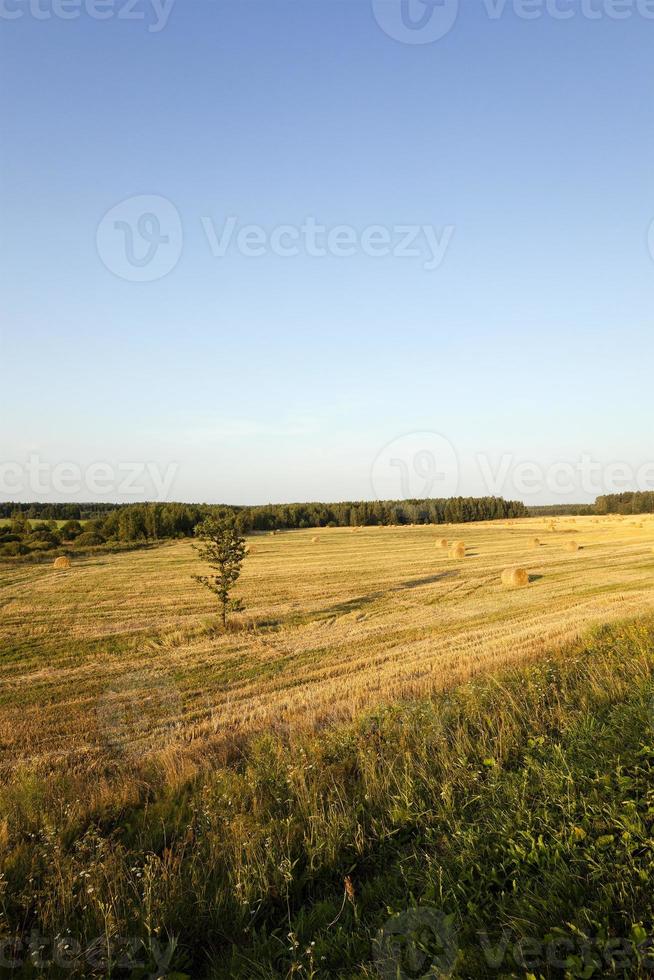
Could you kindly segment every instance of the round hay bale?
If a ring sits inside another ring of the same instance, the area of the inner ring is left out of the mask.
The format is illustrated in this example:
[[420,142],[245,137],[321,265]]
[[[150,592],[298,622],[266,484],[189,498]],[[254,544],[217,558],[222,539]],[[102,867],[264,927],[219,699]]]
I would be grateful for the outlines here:
[[574,541],[568,541],[565,545],[566,551],[571,552],[577,552],[580,548],[578,542]]
[[539,538],[535,537],[532,541],[532,547],[536,548],[540,547],[541,542]]
[[529,574],[525,568],[508,568],[503,571],[501,578],[502,584],[506,587],[510,587],[514,588],[519,587],[523,587],[529,585],[530,579]]
[[451,549],[449,553],[450,558],[458,559],[465,558],[466,554],[466,550],[464,542],[457,542]]
[[447,549],[449,547],[449,543],[447,539],[443,538],[441,539],[440,539],[437,546],[443,549]]
[[72,563],[69,557],[65,556],[60,556],[54,561],[53,565],[54,569],[63,570],[71,568]]
[[319,541],[320,540],[318,536],[315,536],[311,538],[311,542],[314,543],[318,543]]

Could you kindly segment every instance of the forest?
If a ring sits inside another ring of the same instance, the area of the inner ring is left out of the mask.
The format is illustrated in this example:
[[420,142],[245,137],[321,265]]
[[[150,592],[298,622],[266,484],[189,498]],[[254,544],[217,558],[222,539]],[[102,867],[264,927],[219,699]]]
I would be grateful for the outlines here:
[[228,510],[236,514],[239,527],[244,533],[327,527],[460,523],[527,516],[527,509],[522,503],[493,497],[459,498],[398,501],[284,504],[246,507],[173,503],[144,503],[103,507],[103,512],[90,516],[92,505],[50,504],[3,504],[0,514],[6,520],[0,531],[0,557],[19,557],[62,548],[79,550],[103,546],[107,547],[192,536],[196,525],[204,518]]
[[279,531],[310,528],[464,523],[500,519],[620,514],[624,515],[654,513],[654,492],[625,492],[598,497],[594,504],[569,504],[528,507],[521,502],[495,497],[465,497],[395,501],[354,501],[335,503],[316,502],[246,506],[177,503],[0,503],[0,557],[18,557],[58,549],[85,549],[99,547],[120,547],[170,538],[191,537],[198,522],[210,515],[231,511],[236,515],[242,533]]

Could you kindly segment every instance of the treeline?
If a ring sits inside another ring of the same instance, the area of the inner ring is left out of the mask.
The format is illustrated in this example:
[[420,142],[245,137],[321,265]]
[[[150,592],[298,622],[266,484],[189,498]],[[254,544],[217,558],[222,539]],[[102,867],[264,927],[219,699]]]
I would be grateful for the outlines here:
[[396,501],[350,502],[332,504],[317,503],[273,505],[237,508],[239,522],[245,531],[262,531],[324,527],[460,523],[527,516],[526,507],[520,502],[493,497],[473,498],[457,498]]
[[625,493],[605,495],[598,498],[595,505],[595,514],[649,514],[654,513],[654,492],[623,492]]
[[559,504],[557,505],[545,505],[529,506],[528,509],[529,516],[534,517],[580,516],[592,516],[597,514],[596,504]]
[[61,527],[56,520],[62,521],[66,505],[50,505],[58,516],[34,523],[21,508],[14,508],[9,515],[10,520],[0,530],[0,555],[17,556],[60,548],[82,549],[191,536],[197,523],[206,517],[230,511],[236,515],[239,526],[244,533],[326,527],[458,523],[524,517],[528,511],[522,503],[493,497],[477,498],[457,498],[447,499],[363,502],[346,502],[335,504],[303,503],[246,507],[173,503],[145,503],[115,506],[105,514],[81,521],[77,518],[66,518]]
[[116,509],[121,506],[115,503],[38,503],[0,502],[0,518],[24,517],[29,520],[59,521],[76,520],[85,520],[100,516]]
[[207,514],[208,508],[183,504],[168,503],[160,504],[116,505],[102,516],[96,516],[81,521],[76,518],[65,519],[31,520],[21,510],[14,510],[7,522],[0,527],[0,556],[13,557],[36,555],[40,552],[82,550],[123,545],[127,543],[148,542],[166,538],[190,536],[196,524]]
[[654,492],[645,492],[630,491],[621,493],[598,496],[594,504],[571,504],[532,506],[527,508],[530,517],[551,517],[571,515],[576,516],[599,516],[609,514],[634,515],[654,513]]
[[239,507],[227,507],[215,505],[155,504],[129,505],[109,514],[97,528],[99,534],[122,541],[142,540],[191,535],[196,524],[205,517],[228,510],[236,514],[238,524],[244,533],[324,527],[458,523],[526,516],[526,509],[522,503],[495,498],[453,498],[438,500],[414,500],[399,502],[347,502],[335,504],[304,503]]
[[351,526],[378,524],[450,523],[529,516],[542,517],[654,513],[654,492],[628,492],[599,496],[594,504],[556,504],[529,506],[495,497],[425,500],[259,505],[251,507],[220,505],[170,503],[155,504],[79,503],[36,503],[0,502],[0,519],[12,518],[45,521],[94,521],[94,529],[101,529],[107,521],[108,534],[113,538],[120,523],[117,513],[128,512],[130,516],[123,518],[121,534],[130,540],[134,533],[140,537],[164,537],[189,534],[202,517],[215,512],[230,510],[240,515],[244,530],[275,530],[329,526]]

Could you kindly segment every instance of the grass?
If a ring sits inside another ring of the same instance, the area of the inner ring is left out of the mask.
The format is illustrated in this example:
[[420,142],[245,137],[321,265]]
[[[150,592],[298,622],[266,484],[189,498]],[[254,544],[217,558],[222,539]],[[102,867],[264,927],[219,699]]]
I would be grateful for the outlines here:
[[[227,635],[218,630],[203,592],[189,578],[198,563],[186,542],[134,553],[83,560],[63,574],[41,566],[0,567],[3,628],[0,668],[0,940],[37,929],[46,943],[68,941],[71,964],[60,975],[138,976],[116,962],[128,936],[146,972],[213,977],[373,977],[396,960],[394,932],[405,936],[410,957],[420,932],[429,956],[446,957],[456,976],[605,976],[616,939],[626,947],[632,976],[647,975],[645,940],[654,927],[651,893],[654,737],[651,728],[654,628],[649,620],[578,638],[593,628],[653,609],[654,523],[578,520],[573,530],[583,549],[573,557],[564,551],[566,521],[552,534],[538,520],[465,527],[469,557],[458,565],[436,546],[443,532],[455,540],[461,528],[326,530],[312,547],[310,531],[261,537],[247,562],[240,590],[249,612]],[[499,580],[506,564],[525,565],[534,578],[528,588],[506,591]],[[573,960],[557,972],[546,958],[559,935]],[[515,961],[527,938],[540,949],[533,970]],[[58,975],[55,966],[30,974],[27,964],[22,975]],[[544,544],[534,555],[533,535],[543,534]],[[588,955],[602,960],[589,974]]]
[[[256,738],[236,760],[176,788],[151,786],[138,805],[113,804],[81,821],[72,800],[55,802],[53,790],[23,771],[3,799],[3,924],[8,938],[17,926],[37,937],[47,964],[63,945],[69,946],[67,970],[45,969],[24,976],[181,976],[222,978],[431,976],[418,966],[430,962],[447,966],[452,977],[619,976],[621,963],[631,977],[650,976],[654,901],[651,885],[654,854],[653,725],[654,621],[607,629],[585,643],[534,664],[468,683],[447,694],[382,709],[321,733]],[[413,972],[396,973],[403,951]]]

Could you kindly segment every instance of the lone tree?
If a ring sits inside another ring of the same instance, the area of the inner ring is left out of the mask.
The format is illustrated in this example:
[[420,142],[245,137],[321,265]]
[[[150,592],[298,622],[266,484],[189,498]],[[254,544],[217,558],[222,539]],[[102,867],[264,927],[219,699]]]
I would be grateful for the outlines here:
[[245,541],[233,515],[228,513],[220,517],[208,517],[195,527],[195,535],[202,543],[195,547],[201,559],[207,561],[216,574],[205,576],[196,575],[192,577],[217,595],[220,603],[223,626],[226,626],[228,611],[241,611],[244,607],[240,599],[230,599],[230,594],[241,573],[241,567],[245,554]]

